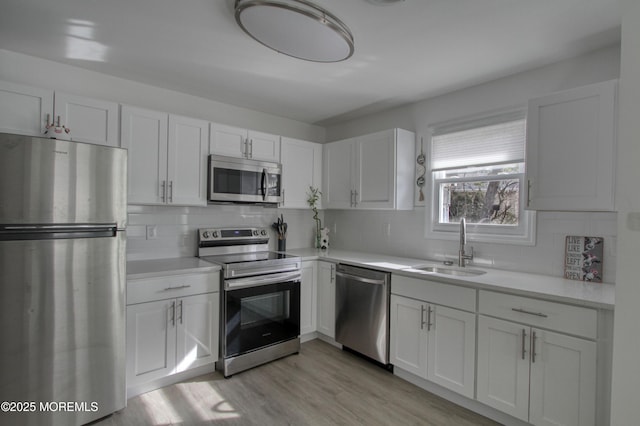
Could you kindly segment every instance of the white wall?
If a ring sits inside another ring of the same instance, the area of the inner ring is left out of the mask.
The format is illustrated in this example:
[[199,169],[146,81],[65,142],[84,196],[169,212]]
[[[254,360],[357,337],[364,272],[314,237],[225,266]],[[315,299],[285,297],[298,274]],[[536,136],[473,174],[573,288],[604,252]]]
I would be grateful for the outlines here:
[[265,113],[238,107],[149,85],[114,77],[80,68],[0,49],[0,80],[67,92],[74,94],[102,99],[206,120],[299,139],[321,142],[325,141],[325,130],[321,127]]
[[640,4],[637,0],[624,0],[622,11],[622,58],[619,97],[618,169],[617,189],[619,218],[618,223],[618,253],[615,314],[612,395],[612,426],[638,425],[640,421],[640,343],[638,336],[640,292],[640,285],[638,277],[638,257],[640,253],[640,193],[637,186],[640,181],[640,168],[638,164],[640,156]]
[[[619,78],[620,46],[613,46],[578,57],[388,111],[332,126],[327,129],[327,141],[336,140],[395,127],[416,131],[418,147],[422,136],[425,142],[425,152],[428,153],[428,128],[431,124],[513,107],[525,107],[528,99],[556,91],[607,80]],[[564,243],[566,235],[604,236],[605,246],[603,275],[606,282],[615,282],[617,219],[616,213],[585,213],[539,212],[537,216],[537,241],[534,247],[528,246],[470,243],[475,248],[475,264],[556,276],[563,276],[564,258]],[[388,253],[396,255],[442,260],[457,257],[457,242],[424,238],[425,220],[425,209],[420,207],[408,212],[377,212],[325,211],[326,223],[333,231],[332,247]],[[391,237],[386,236],[386,223],[391,225]],[[429,201],[429,191],[425,194]]]

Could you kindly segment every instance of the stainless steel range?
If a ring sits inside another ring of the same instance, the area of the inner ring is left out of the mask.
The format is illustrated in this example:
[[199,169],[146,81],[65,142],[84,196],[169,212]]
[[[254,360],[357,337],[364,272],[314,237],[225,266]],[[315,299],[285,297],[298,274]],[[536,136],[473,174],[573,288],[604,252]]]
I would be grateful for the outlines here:
[[207,228],[198,230],[198,256],[202,259],[222,266],[221,274],[223,293],[221,299],[221,309],[220,358],[216,366],[226,377],[281,357],[300,352],[300,298],[301,258],[268,250],[268,230],[264,228]]

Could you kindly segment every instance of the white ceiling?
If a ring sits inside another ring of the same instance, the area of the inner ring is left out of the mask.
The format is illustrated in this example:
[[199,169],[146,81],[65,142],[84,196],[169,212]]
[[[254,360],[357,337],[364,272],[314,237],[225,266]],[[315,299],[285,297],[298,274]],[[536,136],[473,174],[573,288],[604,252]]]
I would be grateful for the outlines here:
[[244,33],[236,24],[233,12],[233,0],[3,0],[0,12],[0,48],[65,63],[218,101],[311,123],[326,125],[491,80],[620,42],[621,0],[409,0],[391,5],[377,6],[363,0],[312,0],[336,15],[349,26],[355,38],[355,54],[347,61],[325,64],[302,61],[279,54],[259,44]]

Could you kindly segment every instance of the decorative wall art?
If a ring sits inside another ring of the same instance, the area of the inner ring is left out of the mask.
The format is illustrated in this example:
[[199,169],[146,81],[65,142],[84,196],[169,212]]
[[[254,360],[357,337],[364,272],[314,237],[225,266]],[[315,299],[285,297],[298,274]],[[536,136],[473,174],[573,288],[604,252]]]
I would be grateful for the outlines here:
[[564,278],[568,279],[593,282],[602,283],[603,259],[603,238],[599,237],[566,236]]

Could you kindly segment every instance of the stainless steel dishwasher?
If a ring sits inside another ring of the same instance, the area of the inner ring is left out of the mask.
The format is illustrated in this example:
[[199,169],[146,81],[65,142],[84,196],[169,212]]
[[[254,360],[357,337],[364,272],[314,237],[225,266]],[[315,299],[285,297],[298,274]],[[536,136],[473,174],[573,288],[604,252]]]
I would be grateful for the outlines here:
[[390,289],[390,274],[374,270],[340,264],[336,267],[336,311],[335,340],[347,348],[364,355],[388,367],[389,363],[389,311]]

